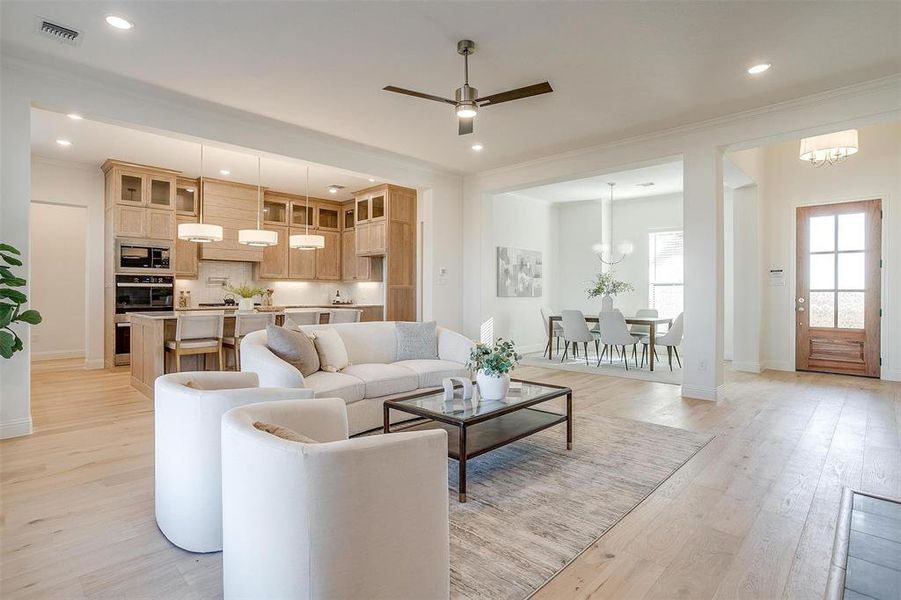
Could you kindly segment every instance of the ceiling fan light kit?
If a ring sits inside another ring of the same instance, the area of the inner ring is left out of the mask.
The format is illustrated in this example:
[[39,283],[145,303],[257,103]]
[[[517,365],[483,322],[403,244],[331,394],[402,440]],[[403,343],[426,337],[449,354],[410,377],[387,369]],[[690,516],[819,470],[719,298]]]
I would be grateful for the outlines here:
[[479,98],[478,89],[469,85],[468,57],[475,52],[475,43],[471,40],[460,40],[457,45],[457,52],[464,57],[464,82],[463,86],[455,90],[454,100],[394,86],[386,86],[382,90],[453,105],[458,119],[458,135],[465,135],[473,133],[473,120],[477,115],[480,107],[492,105],[552,92],[553,88],[546,82],[532,85]]

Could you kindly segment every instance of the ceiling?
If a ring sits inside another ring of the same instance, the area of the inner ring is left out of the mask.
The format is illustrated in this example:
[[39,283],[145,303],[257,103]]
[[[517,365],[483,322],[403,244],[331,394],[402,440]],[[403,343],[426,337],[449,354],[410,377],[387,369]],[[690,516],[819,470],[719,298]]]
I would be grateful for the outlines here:
[[[2,38],[14,46],[75,61],[195,96],[435,163],[452,170],[474,172],[562,151],[703,120],[901,72],[901,2],[772,2],[768,1],[590,2],[237,2],[7,1],[2,2]],[[471,82],[483,95],[548,80],[556,92],[481,110],[474,135],[457,136],[452,107],[381,91],[387,83],[447,97],[462,83],[462,61],[454,46],[462,38],[474,39],[478,47],[470,65]],[[83,32],[83,42],[77,47],[59,44],[33,33],[37,14]],[[103,19],[114,12],[136,23],[131,31],[112,30]],[[767,74],[748,76],[747,67],[765,61],[775,65]],[[485,146],[479,154],[469,148],[475,141]],[[90,115],[92,107],[71,107]]]
[[[62,114],[36,109],[32,109],[32,154],[52,159],[92,165],[98,168],[109,158],[181,171],[188,177],[198,177],[200,173],[200,145],[196,142],[183,140],[85,119],[75,121]],[[351,199],[353,192],[377,184],[370,181],[368,176],[279,156],[258,153],[247,150],[214,146],[204,146],[204,176],[251,184],[257,184],[257,157],[260,156],[260,185],[274,190],[305,195],[306,184],[305,167],[310,166],[310,196],[342,201]],[[346,186],[333,195],[328,191],[330,185]],[[56,143],[57,138],[72,142],[72,146],[62,147]],[[221,168],[230,171],[227,176],[220,173]]]

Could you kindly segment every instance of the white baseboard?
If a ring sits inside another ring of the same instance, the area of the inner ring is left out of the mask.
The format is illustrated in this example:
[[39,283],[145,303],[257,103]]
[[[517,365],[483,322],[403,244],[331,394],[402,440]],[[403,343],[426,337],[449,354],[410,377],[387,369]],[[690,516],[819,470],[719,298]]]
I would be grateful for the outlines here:
[[34,361],[43,361],[64,359],[83,358],[85,354],[84,350],[64,350],[60,351],[49,351],[39,352],[31,351],[31,359]]
[[717,401],[722,395],[723,385],[715,387],[707,387],[682,384],[681,389],[681,397],[711,401]]
[[895,369],[882,369],[881,374],[881,379],[888,381],[897,381],[901,382],[901,370]]
[[792,372],[796,370],[794,365],[795,364],[789,361],[763,361],[762,366],[764,370],[772,370],[787,371]]
[[17,419],[5,422],[0,424],[0,439],[13,438],[32,434],[33,429],[32,424],[32,420],[29,416],[28,418]]
[[734,361],[733,359],[732,364],[733,370],[742,371],[742,372],[759,373],[761,372],[761,364],[758,362]]
[[85,359],[84,367],[87,370],[105,369],[105,360],[102,358],[99,359]]

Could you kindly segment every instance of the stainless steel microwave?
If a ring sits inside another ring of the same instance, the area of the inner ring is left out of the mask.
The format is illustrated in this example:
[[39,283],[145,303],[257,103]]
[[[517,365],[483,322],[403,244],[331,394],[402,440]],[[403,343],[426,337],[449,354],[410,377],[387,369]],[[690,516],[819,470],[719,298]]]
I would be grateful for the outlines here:
[[151,241],[119,239],[116,243],[116,273],[145,273],[149,271],[160,272],[171,272],[172,243],[163,241]]

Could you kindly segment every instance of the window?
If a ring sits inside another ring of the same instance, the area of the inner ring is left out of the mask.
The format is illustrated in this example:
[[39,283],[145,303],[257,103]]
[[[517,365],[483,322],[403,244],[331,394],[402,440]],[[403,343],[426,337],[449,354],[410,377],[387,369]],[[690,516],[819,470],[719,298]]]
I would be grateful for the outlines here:
[[662,231],[649,233],[649,286],[648,295],[650,307],[657,309],[661,317],[675,317],[683,311],[683,231]]

